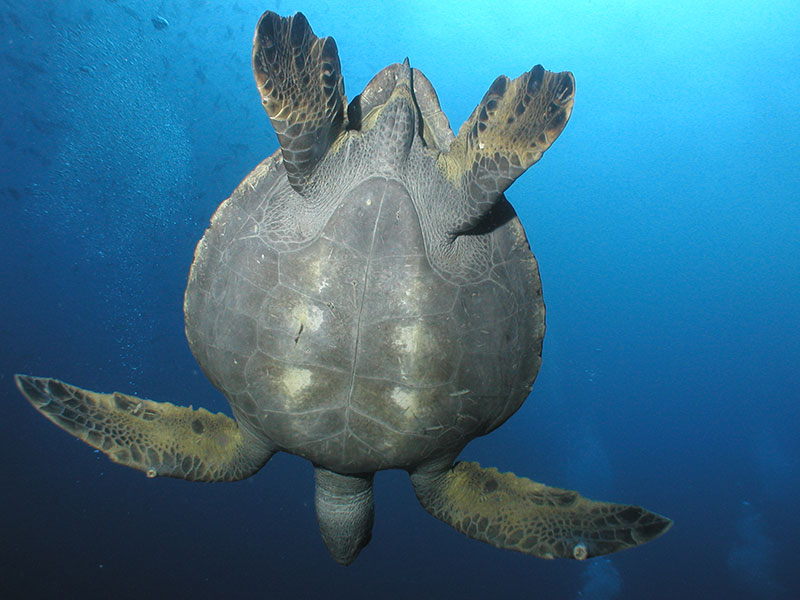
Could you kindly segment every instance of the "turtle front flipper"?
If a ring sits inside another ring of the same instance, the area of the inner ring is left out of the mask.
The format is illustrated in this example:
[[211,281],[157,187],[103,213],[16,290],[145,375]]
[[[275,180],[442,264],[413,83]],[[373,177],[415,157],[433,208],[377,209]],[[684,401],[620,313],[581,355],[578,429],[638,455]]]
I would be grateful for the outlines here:
[[612,553],[651,541],[667,531],[672,521],[640,507],[588,500],[574,491],[553,488],[510,473],[500,473],[496,468],[482,468],[477,463],[460,462],[450,469],[421,469],[411,474],[417,497],[428,512],[468,536],[495,546],[547,558],[562,557],[582,560],[590,557]]
[[206,410],[177,406],[170,403],[147,400],[119,393],[100,394],[75,387],[54,379],[15,375],[16,385],[36,409],[55,424],[90,445],[102,451],[115,462],[146,472],[148,477],[165,476],[198,481],[226,481],[243,479],[253,474],[265,464],[274,451],[252,436],[247,436],[234,420],[222,414],[213,414]]
[[279,140],[289,182],[297,193],[303,194],[315,167],[331,146],[343,129],[345,100],[343,79],[335,41],[331,37],[317,39],[302,12],[286,19],[270,11],[266,11],[259,20],[254,38],[252,59],[255,78],[263,103]]
[[472,114],[461,127],[448,152],[439,155],[438,167],[465,196],[462,219],[451,233],[458,234],[472,229],[488,213],[504,192],[524,171],[537,162],[563,130],[570,116],[574,102],[575,82],[570,72],[552,73],[538,65],[514,80],[502,75],[496,79]]

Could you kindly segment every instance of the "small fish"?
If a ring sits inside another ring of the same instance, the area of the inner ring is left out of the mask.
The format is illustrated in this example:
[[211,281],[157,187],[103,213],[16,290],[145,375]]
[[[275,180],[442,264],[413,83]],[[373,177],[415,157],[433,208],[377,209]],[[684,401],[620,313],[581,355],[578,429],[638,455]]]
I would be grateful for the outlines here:
[[166,29],[169,25],[168,20],[163,17],[157,16],[151,19],[153,25],[156,30],[161,30]]

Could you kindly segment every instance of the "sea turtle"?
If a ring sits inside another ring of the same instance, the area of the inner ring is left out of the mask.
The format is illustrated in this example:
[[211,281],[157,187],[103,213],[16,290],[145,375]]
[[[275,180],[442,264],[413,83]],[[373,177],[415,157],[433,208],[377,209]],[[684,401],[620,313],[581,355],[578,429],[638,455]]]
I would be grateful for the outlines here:
[[417,498],[428,512],[471,538],[541,557],[588,558],[651,541],[668,529],[672,521],[636,506],[600,502],[470,462],[455,462],[466,443],[502,425],[526,399],[539,369],[545,324],[538,267],[518,218],[502,192],[537,160],[563,130],[573,107],[574,81],[571,72],[550,73],[538,65],[514,80],[499,76],[455,137],[429,80],[406,61],[382,69],[348,106],[334,39],[316,37],[302,13],[286,19],[267,11],[257,23],[252,56],[257,85],[281,148],[255,168],[216,212],[196,249],[185,294],[186,334],[193,354],[212,383],[227,397],[235,417],[114,393],[101,395],[52,379],[17,375],[17,387],[44,416],[119,463],[156,475],[203,481],[239,480],[255,473],[279,450],[309,459],[315,467],[317,516],[323,540],[337,562],[349,565],[370,539],[373,520],[373,474],[380,469],[408,470]]

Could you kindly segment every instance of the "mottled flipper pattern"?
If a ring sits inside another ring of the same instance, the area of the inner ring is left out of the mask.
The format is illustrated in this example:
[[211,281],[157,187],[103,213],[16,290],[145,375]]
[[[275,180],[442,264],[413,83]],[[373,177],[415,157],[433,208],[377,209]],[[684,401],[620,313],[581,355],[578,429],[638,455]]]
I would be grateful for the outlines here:
[[457,227],[463,231],[470,229],[484,216],[515,179],[536,162],[562,132],[570,116],[574,102],[575,82],[570,72],[553,73],[538,65],[514,80],[501,75],[494,82],[470,117],[461,127],[448,152],[439,157],[438,165],[454,185],[460,187],[466,198],[467,219]]
[[499,547],[547,558],[556,557],[582,559],[615,552],[651,541],[668,530],[672,521],[640,507],[588,500],[574,491],[554,488],[490,468],[482,468],[477,463],[461,462],[440,474],[412,474],[417,496],[428,512],[466,535]]
[[343,129],[346,102],[337,47],[332,37],[317,38],[302,13],[284,19],[272,12],[265,12],[258,23],[253,44],[253,65],[256,82],[265,108],[278,137],[289,181],[295,191],[302,194],[308,185],[315,167]]
[[256,439],[245,436],[234,420],[222,414],[213,414],[205,410],[146,400],[119,393],[101,394],[78,388],[54,379],[15,375],[17,386],[37,410],[57,425],[88,444],[104,452],[115,462],[146,472],[149,477],[166,476],[199,481],[223,481],[243,479],[253,474],[267,462],[273,452]]

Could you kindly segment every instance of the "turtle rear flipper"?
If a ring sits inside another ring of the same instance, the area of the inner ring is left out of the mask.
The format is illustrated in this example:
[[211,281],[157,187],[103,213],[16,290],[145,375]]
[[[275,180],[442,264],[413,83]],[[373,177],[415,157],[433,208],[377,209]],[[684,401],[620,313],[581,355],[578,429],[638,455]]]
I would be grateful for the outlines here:
[[268,10],[262,16],[256,28],[252,58],[255,77],[264,107],[269,116],[279,141],[289,182],[296,192],[303,194],[311,178],[314,169],[344,128],[344,113],[346,102],[337,47],[332,37],[317,39],[302,12],[288,18],[283,18]]
[[668,530],[673,521],[639,507],[588,500],[576,492],[546,486],[510,473],[501,473],[493,468],[482,468],[477,463],[459,462],[451,470],[421,470],[411,474],[417,497],[428,512],[468,536],[501,548],[509,549],[543,558],[572,558],[581,560],[618,551],[651,541]]
[[448,152],[441,154],[437,162],[440,169],[465,197],[462,221],[456,224],[453,233],[461,233],[470,230],[488,213],[504,192],[524,171],[537,162],[563,130],[571,114],[574,101],[575,85],[573,75],[569,72],[553,73],[539,65],[513,80],[501,74],[493,83],[471,115],[461,127]]
[[90,445],[102,451],[115,462],[146,472],[148,477],[165,476],[200,481],[226,481],[242,479],[252,475],[264,465],[274,452],[252,436],[247,436],[234,420],[220,413],[213,414],[204,409],[196,409],[142,399],[120,393],[100,394],[72,386],[55,379],[15,375],[17,386],[36,409],[55,424]]

